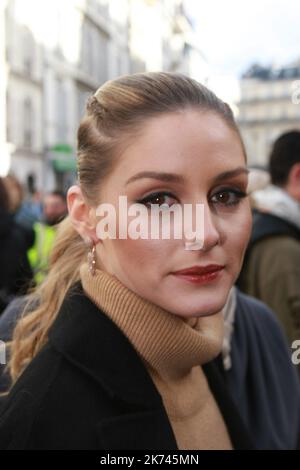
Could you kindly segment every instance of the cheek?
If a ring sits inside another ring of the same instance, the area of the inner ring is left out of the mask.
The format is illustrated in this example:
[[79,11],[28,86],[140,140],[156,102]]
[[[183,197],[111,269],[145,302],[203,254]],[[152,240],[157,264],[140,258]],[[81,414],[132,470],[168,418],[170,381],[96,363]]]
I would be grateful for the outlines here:
[[246,249],[251,236],[252,228],[252,213],[250,203],[248,199],[245,202],[247,210],[245,210],[243,218],[242,217],[240,225],[241,227],[241,238],[244,244],[244,249]]
[[134,240],[129,238],[124,240],[114,240],[113,242],[115,254],[120,264],[124,267],[130,267],[134,270],[138,270],[139,274],[147,272],[151,270],[163,269],[164,263],[170,256],[170,240],[147,240],[140,239]]
[[240,265],[242,261],[251,235],[252,221],[250,206],[247,205],[245,209],[238,214],[235,218],[230,221],[231,223],[227,227],[227,248],[229,257],[237,264]]

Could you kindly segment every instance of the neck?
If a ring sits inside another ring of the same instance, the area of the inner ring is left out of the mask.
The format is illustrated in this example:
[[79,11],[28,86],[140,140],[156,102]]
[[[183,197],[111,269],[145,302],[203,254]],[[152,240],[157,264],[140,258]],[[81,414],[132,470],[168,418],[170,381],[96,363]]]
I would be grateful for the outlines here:
[[221,312],[205,317],[184,318],[167,311],[138,295],[124,285],[114,276],[97,268],[95,276],[90,275],[87,264],[83,264],[80,271],[83,288],[86,293],[97,306],[114,321],[127,337],[146,364],[158,372],[161,376],[177,378],[187,374],[193,366],[203,364],[211,360],[221,352],[223,338],[223,316]]

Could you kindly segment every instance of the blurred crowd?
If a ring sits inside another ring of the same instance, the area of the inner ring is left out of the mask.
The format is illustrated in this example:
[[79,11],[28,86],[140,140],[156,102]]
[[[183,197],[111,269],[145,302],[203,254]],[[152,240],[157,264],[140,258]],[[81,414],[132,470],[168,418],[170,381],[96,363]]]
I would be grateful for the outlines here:
[[0,179],[0,310],[0,314],[15,297],[24,295],[31,288],[42,281],[47,272],[50,252],[55,238],[56,226],[65,216],[67,212],[66,198],[63,192],[56,190],[43,195],[38,191],[34,191],[25,197],[23,187],[13,174]]

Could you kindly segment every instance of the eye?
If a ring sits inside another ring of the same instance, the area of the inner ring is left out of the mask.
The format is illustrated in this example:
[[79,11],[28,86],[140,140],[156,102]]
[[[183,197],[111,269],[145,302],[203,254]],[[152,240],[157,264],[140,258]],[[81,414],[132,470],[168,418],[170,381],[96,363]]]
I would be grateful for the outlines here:
[[168,208],[177,202],[176,198],[170,193],[166,192],[157,192],[149,195],[142,199],[137,201],[139,203],[143,204],[147,207],[151,208],[152,205],[167,206],[167,209]]
[[246,197],[247,195],[245,192],[238,190],[230,188],[224,188],[213,195],[211,199],[212,202],[226,207],[236,205],[240,203],[242,199]]

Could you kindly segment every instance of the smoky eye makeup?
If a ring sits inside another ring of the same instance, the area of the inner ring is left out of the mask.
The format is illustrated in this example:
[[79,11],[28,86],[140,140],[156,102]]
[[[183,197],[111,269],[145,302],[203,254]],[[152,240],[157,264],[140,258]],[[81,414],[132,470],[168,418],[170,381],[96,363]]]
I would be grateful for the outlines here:
[[166,205],[170,206],[179,202],[178,199],[172,192],[168,191],[161,190],[157,190],[150,193],[143,197],[136,200],[135,202],[138,203],[145,205],[146,207],[150,207],[154,204],[159,205]]
[[219,206],[228,207],[235,206],[239,204],[242,200],[248,196],[246,192],[242,190],[230,187],[223,187],[214,192],[210,198],[210,202]]
[[[189,194],[185,190],[186,188],[182,187],[173,189],[174,184],[168,184],[168,188],[162,186],[156,183],[152,182],[152,184],[144,185],[140,188],[136,188],[129,198],[132,203],[137,203],[142,204],[149,208],[153,205],[166,206],[171,206],[175,204],[180,204],[184,199],[188,204]],[[248,177],[242,177],[237,175],[241,177],[224,178],[224,182],[219,181],[219,185],[215,184],[210,191],[208,191],[206,200],[210,203],[216,204],[220,206],[227,207],[236,205],[243,199],[248,196],[247,192],[248,182]]]

